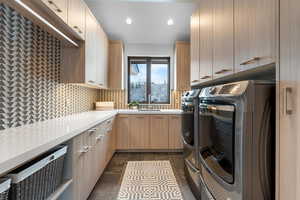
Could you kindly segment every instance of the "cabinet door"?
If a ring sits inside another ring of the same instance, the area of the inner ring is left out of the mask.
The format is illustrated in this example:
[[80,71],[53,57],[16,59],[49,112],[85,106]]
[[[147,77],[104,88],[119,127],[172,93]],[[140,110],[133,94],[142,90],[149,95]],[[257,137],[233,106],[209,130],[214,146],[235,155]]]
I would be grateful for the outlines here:
[[108,66],[108,40],[106,34],[100,25],[98,25],[97,30],[97,48],[96,52],[97,58],[97,83],[102,87],[107,88],[107,78],[108,74],[107,70]]
[[177,78],[176,79],[177,83],[176,85],[176,89],[181,90],[190,90],[190,47],[190,43],[188,42],[176,42],[176,74]]
[[73,173],[73,188],[74,186],[73,198],[76,200],[81,200],[82,194],[83,194],[81,190],[82,190],[82,184],[84,181],[83,173],[84,157],[81,152],[82,149],[84,145],[84,141],[82,139],[82,135],[78,135],[80,136],[75,137],[72,142],[73,146],[73,159],[72,163]]
[[145,115],[138,115],[136,116],[132,116],[130,117],[129,140],[129,148],[132,149],[149,149],[150,142],[149,131],[149,117]]
[[300,199],[300,159],[299,161],[300,153],[300,127],[299,123],[300,119],[300,69],[299,65],[300,61],[300,11],[300,0],[283,0],[280,5],[280,71],[280,79],[279,83],[280,87],[280,117],[278,121],[280,129],[277,139],[278,150],[277,159],[278,159],[277,166],[278,171],[277,186],[278,192],[277,194],[278,200],[293,199]]
[[88,134],[84,133],[73,139],[73,176],[74,186],[75,192],[74,190],[74,195],[77,200],[87,199],[88,195],[89,195],[90,185],[90,177],[91,177],[89,169],[90,165],[88,164],[90,159],[89,156],[89,148],[87,135]]
[[109,89],[122,89],[122,78],[123,74],[122,73],[124,69],[123,68],[124,59],[123,56],[123,45],[122,41],[110,41],[109,44],[109,52],[108,57],[109,55],[108,68],[108,85]]
[[85,38],[85,15],[86,7],[85,3],[81,0],[69,0],[68,13],[68,23],[71,28],[80,36],[80,38],[84,40]]
[[169,148],[172,149],[183,149],[183,145],[181,137],[181,126],[182,122],[181,120],[181,116],[170,116],[169,119]]
[[168,149],[169,147],[169,123],[168,116],[159,115],[159,116],[154,115],[150,117],[150,147],[153,149]]
[[117,149],[121,149],[120,150],[124,149],[128,149],[129,147],[129,116],[123,115],[119,115],[117,119]]
[[233,13],[233,0],[213,0],[214,4],[213,5],[214,12],[213,13],[213,79],[218,78],[227,75],[232,74],[234,70],[234,48],[233,50],[234,42],[234,30],[233,26],[234,26],[233,22],[234,18]]
[[200,51],[200,13],[198,9],[192,16],[191,18],[191,22],[190,26],[191,30],[191,43],[190,47],[191,51],[191,59],[190,68],[191,66],[190,75],[190,81],[191,85],[196,85],[194,84],[200,83],[200,57],[199,59],[200,54],[199,49]]
[[211,0],[200,0],[200,32],[200,58],[199,56],[200,62],[200,82],[202,82],[207,81],[212,79],[213,63],[213,10],[213,1]]
[[66,23],[68,23],[67,18],[68,20],[68,0],[42,0],[42,2],[58,16]]
[[275,63],[276,49],[277,22],[278,21],[276,16],[277,6],[278,5],[277,0],[235,0],[234,6],[235,26],[235,58],[236,72],[246,70],[271,63]]
[[86,30],[85,51],[85,82],[88,84],[97,84],[97,67],[100,67],[98,63],[97,62],[97,52],[97,43],[96,41],[98,40],[97,29],[98,24],[97,21],[89,10],[87,8],[86,15]]

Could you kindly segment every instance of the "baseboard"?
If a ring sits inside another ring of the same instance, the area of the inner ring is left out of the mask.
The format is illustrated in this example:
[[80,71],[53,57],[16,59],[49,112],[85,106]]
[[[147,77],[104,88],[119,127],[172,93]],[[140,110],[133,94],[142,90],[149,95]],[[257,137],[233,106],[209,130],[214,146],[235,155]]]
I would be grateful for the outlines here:
[[116,152],[120,152],[135,153],[179,153],[183,152],[183,149],[118,149],[120,150],[116,150]]

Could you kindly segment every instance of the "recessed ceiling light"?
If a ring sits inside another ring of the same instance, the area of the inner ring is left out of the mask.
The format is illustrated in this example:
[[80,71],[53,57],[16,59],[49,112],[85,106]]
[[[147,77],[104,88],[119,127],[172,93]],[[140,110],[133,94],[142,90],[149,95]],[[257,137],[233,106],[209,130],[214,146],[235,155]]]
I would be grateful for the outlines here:
[[174,23],[173,19],[169,18],[171,19],[168,19],[167,23],[169,26],[174,25]]
[[132,19],[128,17],[127,16],[126,23],[127,24],[129,25],[132,24]]

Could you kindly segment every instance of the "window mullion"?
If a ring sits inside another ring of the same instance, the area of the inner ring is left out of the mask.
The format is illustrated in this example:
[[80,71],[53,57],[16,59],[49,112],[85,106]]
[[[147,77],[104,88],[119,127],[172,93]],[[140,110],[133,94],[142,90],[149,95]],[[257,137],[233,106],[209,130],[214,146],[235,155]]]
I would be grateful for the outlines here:
[[149,99],[149,95],[151,95],[151,58],[147,58],[147,102],[148,102],[152,99]]

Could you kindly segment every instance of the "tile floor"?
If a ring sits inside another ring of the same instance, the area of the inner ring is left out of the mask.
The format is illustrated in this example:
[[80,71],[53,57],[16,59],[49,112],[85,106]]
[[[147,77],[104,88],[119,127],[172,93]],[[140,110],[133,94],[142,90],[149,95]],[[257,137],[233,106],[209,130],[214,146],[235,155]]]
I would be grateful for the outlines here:
[[155,160],[169,160],[173,168],[174,173],[183,196],[185,200],[196,200],[191,191],[185,178],[184,173],[184,169],[183,158],[181,153],[116,153],[108,165],[95,187],[88,200],[116,200],[118,195],[122,180],[122,175],[125,170],[127,161]]

